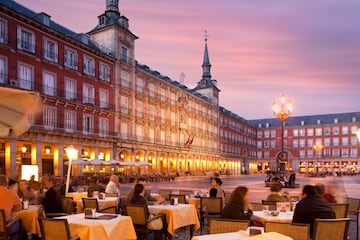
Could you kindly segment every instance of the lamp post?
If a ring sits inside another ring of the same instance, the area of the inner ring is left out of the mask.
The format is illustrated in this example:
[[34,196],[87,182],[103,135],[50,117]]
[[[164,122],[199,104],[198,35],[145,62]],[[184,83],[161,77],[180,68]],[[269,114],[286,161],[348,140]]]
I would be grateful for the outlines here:
[[69,160],[68,166],[67,177],[66,183],[65,196],[68,194],[69,186],[70,182],[71,168],[72,161],[76,154],[77,154],[77,151],[72,145],[66,148],[65,149],[67,155]]
[[285,120],[289,117],[293,110],[293,107],[291,101],[286,99],[286,97],[283,93],[280,97],[280,105],[275,102],[272,104],[272,108],[275,116],[281,121],[281,149],[280,158],[277,159],[277,169],[279,169],[279,167],[281,171],[285,171],[284,152],[284,136]]
[[316,143],[313,147],[316,156],[315,157],[315,175],[318,176],[318,162],[319,154],[321,157],[321,151],[323,147],[321,143],[317,142]]

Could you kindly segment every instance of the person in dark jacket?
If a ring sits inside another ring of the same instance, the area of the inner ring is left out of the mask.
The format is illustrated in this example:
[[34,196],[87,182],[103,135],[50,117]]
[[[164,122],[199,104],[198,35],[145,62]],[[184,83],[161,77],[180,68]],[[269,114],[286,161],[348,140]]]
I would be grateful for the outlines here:
[[251,217],[253,213],[251,209],[250,204],[248,188],[246,187],[242,186],[238,187],[231,193],[229,201],[225,206],[223,209],[222,214],[222,218],[231,219],[250,220]]
[[60,196],[64,196],[65,194],[65,189],[63,185],[59,183],[58,182],[54,176],[51,176],[46,183],[46,187],[48,190],[46,191],[44,199],[42,200],[42,204],[44,208],[45,213],[59,213],[63,212],[62,206],[61,205]]
[[303,189],[302,194],[302,198],[296,205],[293,218],[293,223],[306,223],[310,224],[310,235],[312,234],[314,222],[316,218],[323,219],[335,219],[335,214],[328,202],[325,201],[322,197],[317,191],[315,187],[311,185],[306,185]]

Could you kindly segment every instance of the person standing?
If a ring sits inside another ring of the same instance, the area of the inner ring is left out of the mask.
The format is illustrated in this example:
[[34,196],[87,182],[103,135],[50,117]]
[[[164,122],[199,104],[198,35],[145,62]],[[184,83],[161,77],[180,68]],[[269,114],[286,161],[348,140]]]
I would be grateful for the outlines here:
[[323,198],[317,191],[315,187],[311,185],[305,185],[302,192],[302,198],[296,205],[293,217],[293,223],[306,223],[310,224],[310,236],[312,233],[315,219],[319,218],[322,219],[333,219],[336,217],[334,212],[328,202],[326,202]]
[[117,175],[111,175],[109,181],[109,182],[106,187],[105,192],[106,193],[114,193],[112,194],[116,193],[120,198],[120,183]]

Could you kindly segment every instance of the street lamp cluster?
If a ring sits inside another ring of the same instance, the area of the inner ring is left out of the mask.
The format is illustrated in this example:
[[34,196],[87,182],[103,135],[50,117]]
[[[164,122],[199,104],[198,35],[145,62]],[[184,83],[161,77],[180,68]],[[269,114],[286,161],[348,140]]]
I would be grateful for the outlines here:
[[321,157],[322,153],[321,155],[321,151],[323,147],[323,145],[321,143],[317,142],[316,143],[313,147],[316,156],[315,157],[316,161],[315,166],[315,173],[317,177],[319,173],[318,168],[318,158]]
[[281,171],[285,171],[285,163],[287,159],[286,159],[284,151],[284,134],[285,120],[289,117],[293,110],[293,106],[291,101],[286,99],[286,97],[284,94],[280,96],[280,105],[275,102],[272,104],[272,108],[275,116],[280,120],[282,125],[281,130],[281,151],[277,159],[277,169]]

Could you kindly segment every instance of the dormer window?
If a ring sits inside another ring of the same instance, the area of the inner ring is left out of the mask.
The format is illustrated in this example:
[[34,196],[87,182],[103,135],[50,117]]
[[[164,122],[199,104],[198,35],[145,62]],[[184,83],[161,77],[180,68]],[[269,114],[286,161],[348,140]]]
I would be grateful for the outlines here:
[[269,128],[270,124],[268,123],[266,123],[266,128]]
[[317,121],[318,126],[319,125],[321,124],[321,120],[319,118]]
[[338,122],[338,118],[335,118],[334,121],[335,124],[339,123]]
[[303,126],[304,126],[305,122],[304,121],[300,121],[300,125]]
[[100,18],[99,16],[99,25],[104,25],[105,23],[105,16],[101,16]]

